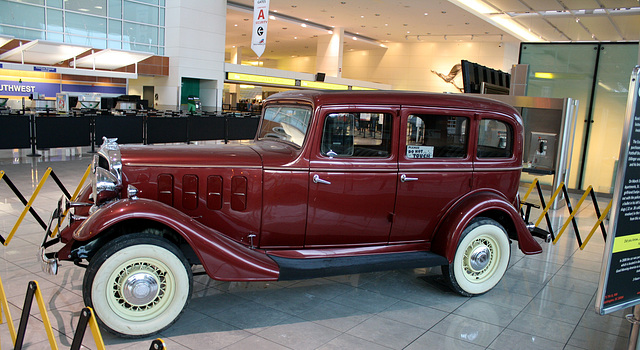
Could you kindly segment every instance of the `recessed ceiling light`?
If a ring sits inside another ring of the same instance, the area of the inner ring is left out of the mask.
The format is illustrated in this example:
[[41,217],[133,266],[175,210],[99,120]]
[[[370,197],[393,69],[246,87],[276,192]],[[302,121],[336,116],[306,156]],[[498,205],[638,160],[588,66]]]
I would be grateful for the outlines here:
[[427,16],[428,14],[428,12],[425,12],[424,15]]
[[305,28],[308,26],[304,23],[299,24],[301,25],[301,27]]

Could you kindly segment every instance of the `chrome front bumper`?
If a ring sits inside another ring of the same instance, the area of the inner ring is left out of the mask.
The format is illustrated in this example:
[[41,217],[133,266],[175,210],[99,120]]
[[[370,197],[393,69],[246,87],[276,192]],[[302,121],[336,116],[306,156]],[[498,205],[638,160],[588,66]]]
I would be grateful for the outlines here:
[[40,247],[39,254],[38,254],[42,270],[44,272],[51,275],[57,275],[59,267],[59,260],[55,257],[48,257],[45,251],[45,247]]

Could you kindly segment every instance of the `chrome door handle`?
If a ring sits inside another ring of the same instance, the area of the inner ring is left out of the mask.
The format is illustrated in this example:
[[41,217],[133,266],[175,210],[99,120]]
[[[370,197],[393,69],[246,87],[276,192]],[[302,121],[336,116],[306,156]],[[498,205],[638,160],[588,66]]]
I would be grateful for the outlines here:
[[313,182],[316,183],[325,184],[330,185],[331,183],[331,182],[324,180],[319,177],[317,174],[313,176]]
[[402,182],[417,181],[418,179],[419,178],[408,177],[404,174],[402,174],[400,178],[401,182]]

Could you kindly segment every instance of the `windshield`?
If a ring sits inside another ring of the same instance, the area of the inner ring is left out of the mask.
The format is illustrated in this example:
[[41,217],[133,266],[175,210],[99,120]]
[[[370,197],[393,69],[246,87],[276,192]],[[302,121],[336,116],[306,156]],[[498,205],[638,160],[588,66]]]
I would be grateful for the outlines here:
[[297,106],[270,106],[265,109],[260,131],[258,135],[258,139],[276,139],[290,142],[300,147],[302,146],[308,127],[311,116],[311,109],[307,107]]

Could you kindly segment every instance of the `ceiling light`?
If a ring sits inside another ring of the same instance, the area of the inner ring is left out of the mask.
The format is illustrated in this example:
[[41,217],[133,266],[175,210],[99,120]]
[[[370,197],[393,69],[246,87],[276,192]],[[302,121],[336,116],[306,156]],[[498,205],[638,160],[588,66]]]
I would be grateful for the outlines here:
[[456,0],[449,0],[460,7],[466,7],[473,11],[478,13],[485,14],[496,13],[497,11],[480,0],[466,0],[462,1]]
[[539,41],[545,41],[538,36],[537,36],[528,29],[523,27],[509,18],[501,16],[491,16],[490,19],[508,32],[524,41],[539,42]]
[[359,40],[357,38],[357,37],[356,38],[355,36],[351,38],[355,41]]
[[13,38],[12,36],[8,36],[0,35],[0,47],[1,47],[5,44],[12,40]]
[[328,34],[333,34],[333,31],[332,30],[328,30]]
[[503,14],[498,14],[497,11],[486,4],[481,0],[450,0],[448,1],[472,13],[478,17],[508,32],[512,35],[523,41],[539,42],[545,40],[538,36],[534,35],[529,29],[524,27],[520,24],[512,19],[509,15]]
[[270,15],[269,18],[271,20],[276,20],[276,17],[272,15]]
[[153,54],[145,52],[124,51],[112,49],[104,49],[76,60],[76,67],[111,69],[115,69],[131,65],[153,56]]
[[301,27],[305,28],[308,26],[304,23],[299,24],[301,25]]

